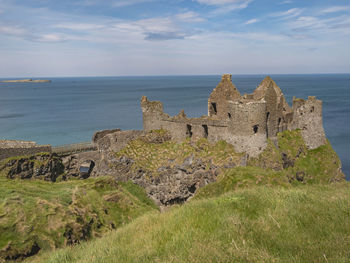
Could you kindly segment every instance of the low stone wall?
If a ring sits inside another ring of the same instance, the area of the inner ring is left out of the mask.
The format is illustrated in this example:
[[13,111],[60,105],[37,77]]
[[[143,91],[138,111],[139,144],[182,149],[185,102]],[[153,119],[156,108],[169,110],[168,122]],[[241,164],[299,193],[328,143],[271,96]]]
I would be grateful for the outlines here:
[[29,148],[37,146],[36,143],[37,142],[29,141],[11,140],[0,140],[0,148]]
[[119,129],[107,130],[98,131],[93,135],[92,140],[93,141],[91,142],[96,143],[105,136],[109,134],[111,134],[122,130],[118,128]]
[[51,146],[49,145],[45,145],[43,146],[39,146],[31,147],[25,148],[27,147],[13,148],[0,148],[0,160],[2,160],[11,157],[20,156],[33,155],[39,153],[46,152],[51,153]]

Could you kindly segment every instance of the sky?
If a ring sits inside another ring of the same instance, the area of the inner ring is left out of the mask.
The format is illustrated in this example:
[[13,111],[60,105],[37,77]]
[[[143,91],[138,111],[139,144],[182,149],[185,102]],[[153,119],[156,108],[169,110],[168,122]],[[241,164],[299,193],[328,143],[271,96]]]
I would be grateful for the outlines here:
[[0,77],[83,76],[188,75],[213,75],[226,73],[237,74],[292,74],[325,73],[350,73],[350,0],[178,0],[29,0],[0,0]]

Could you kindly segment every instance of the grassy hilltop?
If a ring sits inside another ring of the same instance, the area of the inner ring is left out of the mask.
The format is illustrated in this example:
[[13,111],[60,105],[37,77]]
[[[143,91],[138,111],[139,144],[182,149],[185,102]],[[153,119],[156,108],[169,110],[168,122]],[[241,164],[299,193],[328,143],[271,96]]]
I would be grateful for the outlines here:
[[154,212],[138,218],[130,224],[108,234],[104,237],[79,246],[45,254],[41,257],[34,258],[29,262],[48,262],[52,263],[75,262],[348,262],[350,255],[349,247],[350,243],[350,188],[348,184],[328,186],[306,186],[288,189],[278,187],[274,188],[263,186],[229,192],[219,196],[192,201],[182,206],[175,207],[165,213]]
[[270,140],[266,150],[257,158],[249,159],[246,167],[225,168],[227,163],[240,164],[243,155],[235,153],[232,146],[223,142],[211,144],[204,140],[193,143],[189,141],[180,144],[169,141],[154,143],[143,140],[132,141],[120,152],[114,154],[118,157],[125,156],[133,160],[131,170],[143,169],[156,177],[159,170],[171,160],[171,165],[175,167],[191,157],[201,159],[203,169],[210,169],[210,165],[215,165],[220,171],[215,182],[198,189],[193,197],[183,205],[176,205],[161,213],[140,187],[130,182],[120,184],[112,177],[104,177],[81,180],[72,180],[54,183],[37,180],[14,180],[6,178],[6,160],[0,163],[4,168],[0,175],[0,261],[15,259],[19,260],[27,258],[25,262],[346,262],[350,256],[348,248],[350,244],[350,185],[344,180],[339,159],[329,143],[314,150],[307,149],[299,131],[286,131],[278,135],[278,147]]
[[117,183],[111,178],[102,178],[53,183],[37,180],[10,180],[0,177],[0,262],[5,259],[21,259],[36,254],[39,250],[47,250],[79,243],[80,241],[102,236],[106,232],[121,226],[144,213],[153,210],[158,210],[155,206],[147,197],[142,189],[131,183]]

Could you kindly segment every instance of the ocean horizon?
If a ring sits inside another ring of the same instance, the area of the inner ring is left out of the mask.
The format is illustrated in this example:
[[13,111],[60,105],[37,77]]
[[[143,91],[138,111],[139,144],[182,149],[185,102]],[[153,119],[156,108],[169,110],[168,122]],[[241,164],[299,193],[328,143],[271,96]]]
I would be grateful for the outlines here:
[[[207,100],[211,92],[220,81],[221,75],[184,75],[168,76],[163,76],[83,77],[29,77],[33,79],[50,79],[52,83],[0,83],[0,139],[28,140],[43,144],[60,145],[86,141],[90,141],[93,133],[100,130],[120,128],[124,130],[133,129],[142,129],[142,114],[139,101],[144,94],[151,100],[159,100],[163,102],[165,112],[171,115],[178,114],[182,108],[189,117],[198,117],[207,114]],[[290,106],[293,96],[305,99],[309,96],[314,96],[323,101],[323,121],[326,134],[333,147],[340,157],[342,161],[344,173],[350,178],[350,126],[349,122],[350,110],[350,74],[270,74],[272,78],[282,90]],[[233,82],[242,95],[246,93],[252,93],[266,75],[262,74],[241,74],[232,76]],[[17,79],[23,78],[0,78],[0,80]]]

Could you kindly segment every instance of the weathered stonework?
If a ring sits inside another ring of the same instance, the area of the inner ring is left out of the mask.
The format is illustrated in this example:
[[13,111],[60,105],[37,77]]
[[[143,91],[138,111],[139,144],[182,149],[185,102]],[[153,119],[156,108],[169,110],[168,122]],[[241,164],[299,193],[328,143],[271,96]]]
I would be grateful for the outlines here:
[[306,144],[310,149],[314,149],[326,143],[326,139],[323,127],[322,120],[322,101],[318,100],[313,96],[309,96],[307,100],[293,98],[293,119],[290,125],[291,130],[297,129],[301,129],[303,138]]
[[6,140],[0,140],[0,160],[2,160],[10,157],[21,156],[32,155],[45,152],[46,153],[51,153],[52,150],[50,145],[38,145],[34,142],[30,141],[26,141]]
[[141,100],[141,106],[143,114],[143,130],[148,131],[158,129],[168,130],[173,140],[178,141],[182,141],[188,138],[195,140],[201,138],[206,138],[211,142],[216,142],[220,140],[224,140],[234,146],[237,152],[244,152],[253,157],[258,156],[266,147],[268,138],[275,140],[277,133],[286,130],[302,129],[303,138],[310,149],[316,148],[322,145],[326,142],[322,121],[322,102],[311,97],[306,101],[299,99],[293,101],[293,109],[288,105],[281,90],[277,85],[270,77],[266,77],[252,94],[246,94],[242,97],[231,81],[231,75],[225,74],[220,82],[211,94],[208,100],[208,116],[203,116],[199,118],[187,118],[186,114],[182,111],[176,116],[170,116],[164,112],[162,103],[158,101],[149,101],[144,95]]

